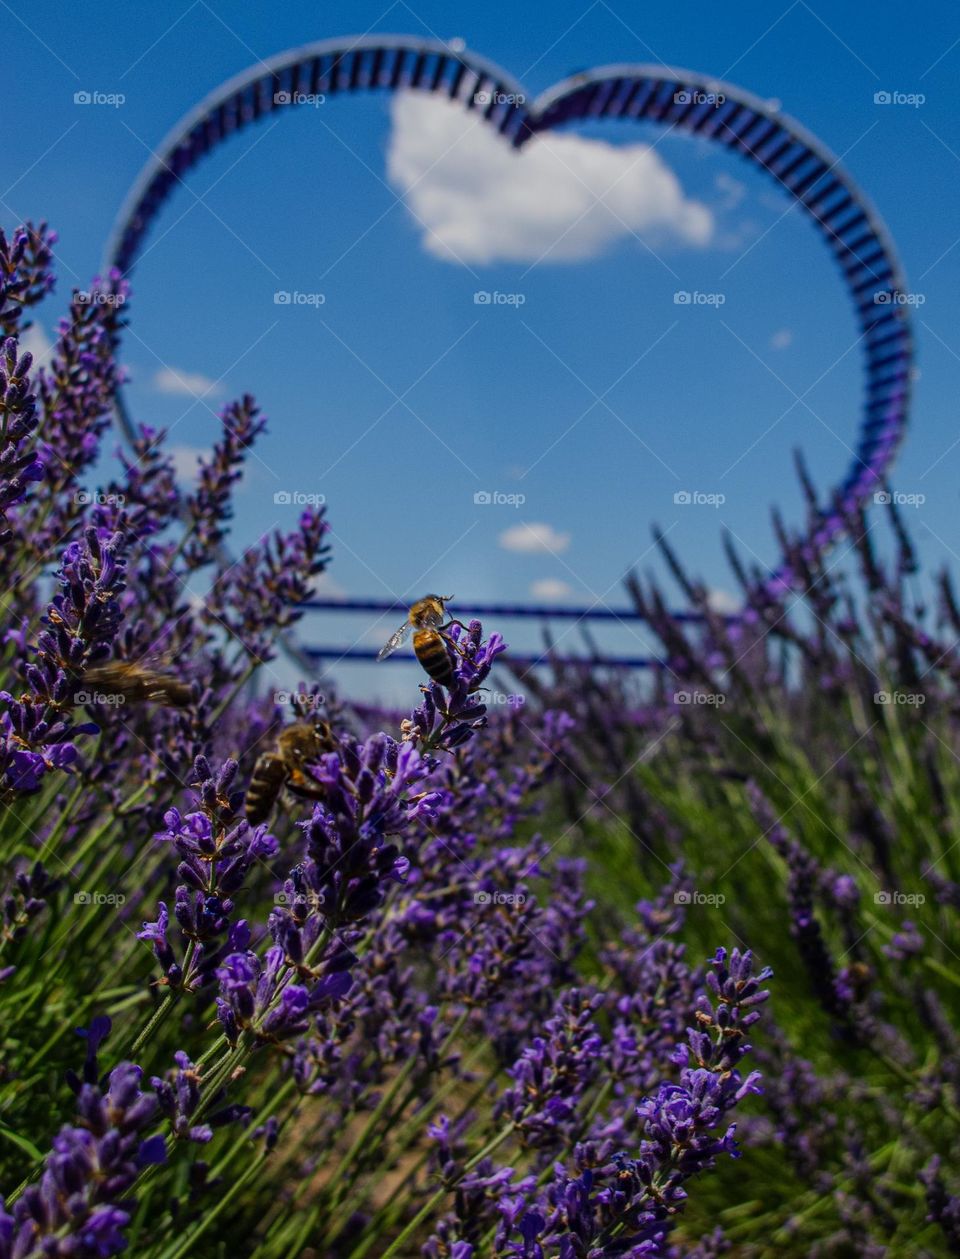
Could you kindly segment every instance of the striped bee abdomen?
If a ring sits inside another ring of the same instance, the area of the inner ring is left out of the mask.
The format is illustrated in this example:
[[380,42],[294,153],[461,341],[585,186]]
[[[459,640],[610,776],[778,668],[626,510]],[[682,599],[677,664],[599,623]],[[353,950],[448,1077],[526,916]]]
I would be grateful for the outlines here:
[[288,768],[283,758],[275,753],[265,753],[257,759],[245,799],[245,814],[248,822],[252,825],[259,825],[268,817],[285,783],[288,773]]
[[433,680],[448,688],[453,680],[453,663],[444,638],[436,629],[418,629],[413,636],[413,648],[419,662],[425,671]]

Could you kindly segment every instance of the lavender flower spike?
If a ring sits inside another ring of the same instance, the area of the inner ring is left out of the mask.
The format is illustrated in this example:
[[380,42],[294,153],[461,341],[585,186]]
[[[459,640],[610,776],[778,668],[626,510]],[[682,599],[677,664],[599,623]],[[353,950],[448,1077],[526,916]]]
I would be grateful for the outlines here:
[[91,1083],[83,1085],[76,1103],[81,1126],[64,1126],[55,1138],[39,1183],[28,1186],[9,1214],[0,1203],[0,1259],[21,1259],[36,1254],[55,1256],[113,1256],[127,1247],[124,1229],[132,1217],[133,1202],[125,1197],[143,1166],[165,1162],[165,1144],[161,1136],[143,1139],[142,1134],[151,1124],[159,1107],[156,1095],[140,1091],[141,1070],[133,1063],[122,1063],[111,1072],[105,1093]]

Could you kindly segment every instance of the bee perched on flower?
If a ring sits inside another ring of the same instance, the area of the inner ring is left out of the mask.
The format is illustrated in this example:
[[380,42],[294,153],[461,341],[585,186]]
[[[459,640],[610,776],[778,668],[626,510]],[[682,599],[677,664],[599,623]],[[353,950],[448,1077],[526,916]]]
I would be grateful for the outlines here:
[[328,721],[316,718],[297,721],[282,729],[271,750],[263,752],[256,761],[246,794],[245,815],[252,826],[266,821],[284,788],[302,799],[323,800],[324,787],[310,775],[307,767],[325,753],[336,751],[339,744]]
[[378,660],[383,660],[394,652],[405,640],[411,628],[413,629],[413,646],[416,657],[428,676],[442,686],[450,687],[454,676],[454,663],[451,652],[462,650],[448,632],[453,625],[466,630],[462,622],[455,619],[445,620],[445,605],[454,597],[429,594],[412,605],[404,622],[394,633],[378,654]]

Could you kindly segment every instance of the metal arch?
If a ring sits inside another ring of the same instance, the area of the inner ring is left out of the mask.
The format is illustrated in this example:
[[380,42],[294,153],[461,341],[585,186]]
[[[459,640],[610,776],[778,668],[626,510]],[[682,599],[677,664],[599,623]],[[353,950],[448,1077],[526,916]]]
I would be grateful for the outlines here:
[[[807,211],[835,255],[853,299],[865,349],[866,385],[858,447],[848,472],[832,496],[807,541],[818,550],[835,541],[844,528],[844,514],[882,482],[902,438],[909,407],[913,345],[907,309],[899,299],[907,287],[894,248],[880,217],[826,147],[775,105],[737,87],[694,72],[649,65],[612,65],[569,77],[527,105],[521,85],[496,64],[458,45],[403,36],[367,36],[319,41],[274,56],[221,85],[178,123],[161,144],[158,156],[147,164],[121,208],[108,245],[107,264],[126,274],[134,264],[153,218],[182,176],[224,139],[277,109],[285,108],[284,94],[416,89],[439,93],[477,111],[519,150],[537,134],[580,120],[603,118],[653,121],[713,140],[753,161],[782,185]],[[796,577],[785,565],[771,576],[772,593],[787,593]],[[134,430],[121,394],[116,401],[120,423],[128,439]]]
[[[521,86],[491,61],[452,44],[406,36],[385,36],[326,39],[291,49],[260,62],[221,84],[180,120],[161,142],[156,156],[147,162],[119,211],[107,247],[107,263],[126,273],[131,268],[150,222],[179,178],[219,142],[284,105],[275,99],[281,93],[304,92],[328,96],[347,90],[416,88],[435,92],[445,87],[451,99],[463,99],[462,88],[473,86],[466,107],[473,108],[472,97],[486,84],[495,85],[496,92],[522,98]],[[425,62],[434,58],[429,76],[425,72]]]

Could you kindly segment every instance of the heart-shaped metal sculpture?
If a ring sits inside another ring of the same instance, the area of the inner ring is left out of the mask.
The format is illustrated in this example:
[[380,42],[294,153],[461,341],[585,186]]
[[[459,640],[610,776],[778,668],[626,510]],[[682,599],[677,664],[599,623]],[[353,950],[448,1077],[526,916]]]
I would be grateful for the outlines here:
[[[865,355],[866,386],[858,445],[846,476],[830,496],[807,542],[818,551],[829,546],[843,530],[845,516],[883,483],[902,436],[907,417],[912,373],[912,342],[901,271],[889,236],[875,211],[827,148],[775,106],[731,85],[695,73],[656,66],[613,65],[579,73],[552,88],[528,106],[521,86],[495,65],[460,46],[403,37],[369,37],[323,41],[285,52],[229,81],[209,96],[176,127],[138,179],[119,217],[108,252],[108,264],[126,274],[135,261],[149,224],[182,175],[209,151],[233,133],[295,100],[298,94],[333,94],[374,89],[416,89],[440,94],[477,111],[510,143],[520,149],[537,134],[579,120],[602,118],[652,121],[713,140],[753,161],[775,179],[809,214],[837,259],[854,302]],[[786,565],[771,576],[771,593],[788,592],[796,577]],[[121,399],[117,407],[128,436],[132,430]]]

